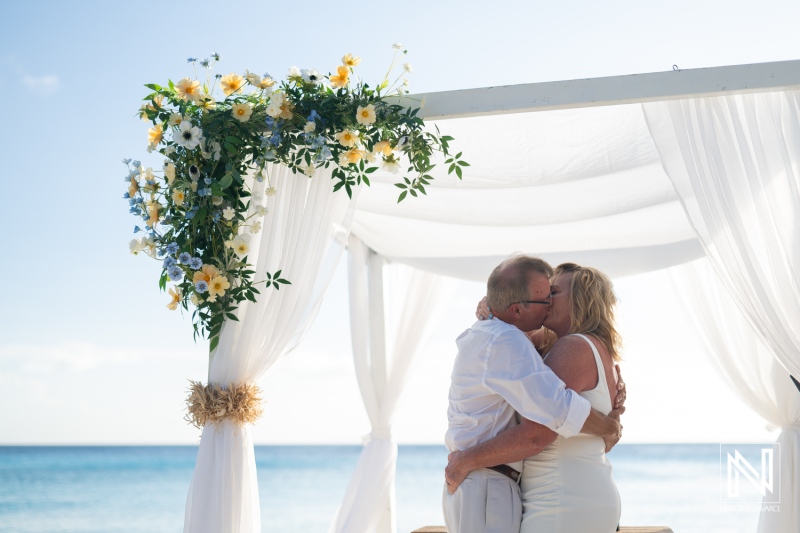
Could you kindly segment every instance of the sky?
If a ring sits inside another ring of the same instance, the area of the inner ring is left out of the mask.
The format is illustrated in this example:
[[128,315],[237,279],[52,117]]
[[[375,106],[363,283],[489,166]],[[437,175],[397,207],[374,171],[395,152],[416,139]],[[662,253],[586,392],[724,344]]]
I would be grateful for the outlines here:
[[[503,2],[488,8],[485,2],[428,0],[399,3],[333,2],[230,2],[27,2],[5,3],[0,18],[0,100],[4,105],[0,142],[3,170],[0,179],[0,257],[5,265],[0,299],[0,401],[0,444],[196,444],[200,433],[182,420],[187,379],[206,379],[207,344],[192,342],[190,318],[165,309],[168,298],[157,290],[159,263],[127,252],[135,222],[122,198],[125,157],[146,161],[146,124],[134,116],[149,83],[163,83],[193,74],[185,58],[222,54],[218,72],[268,71],[281,78],[291,65],[331,71],[346,52],[361,56],[360,76],[378,83],[392,58],[391,43],[402,42],[415,69],[410,78],[413,93],[671,70],[797,59],[800,53],[796,30],[800,3],[784,1],[741,2],[729,1]],[[731,442],[772,440],[763,423],[722,386],[707,364],[664,271],[616,280],[626,345],[623,375],[629,387],[628,411],[624,419],[626,442]],[[358,393],[350,351],[345,261],[341,263],[315,324],[299,348],[261,383],[266,401],[264,418],[252,429],[255,443],[357,443],[370,430]],[[440,443],[444,434],[446,401],[455,337],[471,324],[475,303],[485,291],[480,284],[462,282],[444,321],[420,358],[396,423],[399,442]]]

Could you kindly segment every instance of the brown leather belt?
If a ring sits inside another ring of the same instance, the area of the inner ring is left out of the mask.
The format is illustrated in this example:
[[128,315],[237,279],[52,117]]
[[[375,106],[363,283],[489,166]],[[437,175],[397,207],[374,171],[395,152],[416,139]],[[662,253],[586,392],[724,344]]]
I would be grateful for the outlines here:
[[509,466],[504,464],[486,468],[495,471],[504,475],[508,477],[516,483],[518,482],[521,474],[517,471]]

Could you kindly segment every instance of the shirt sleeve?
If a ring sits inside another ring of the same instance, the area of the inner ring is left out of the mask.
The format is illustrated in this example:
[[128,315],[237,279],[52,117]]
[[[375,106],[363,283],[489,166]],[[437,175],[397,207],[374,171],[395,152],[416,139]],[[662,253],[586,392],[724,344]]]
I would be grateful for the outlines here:
[[523,334],[517,335],[513,332],[502,332],[485,353],[483,385],[493,392],[503,397],[521,416],[545,426],[567,438],[579,433],[591,410],[591,403],[572,390],[566,388],[563,382],[543,361],[530,342]]

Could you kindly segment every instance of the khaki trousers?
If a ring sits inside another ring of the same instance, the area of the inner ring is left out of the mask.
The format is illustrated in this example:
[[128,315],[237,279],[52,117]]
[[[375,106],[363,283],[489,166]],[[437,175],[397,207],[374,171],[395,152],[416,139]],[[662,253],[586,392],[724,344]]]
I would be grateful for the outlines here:
[[445,484],[443,495],[443,512],[448,533],[519,533],[522,515],[522,507],[519,486],[507,476],[488,469],[480,469],[470,473],[453,495],[449,494]]

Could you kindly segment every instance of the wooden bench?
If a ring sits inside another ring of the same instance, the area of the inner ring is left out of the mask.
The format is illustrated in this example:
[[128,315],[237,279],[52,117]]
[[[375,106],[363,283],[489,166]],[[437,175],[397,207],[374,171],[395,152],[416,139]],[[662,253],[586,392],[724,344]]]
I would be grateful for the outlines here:
[[[664,526],[657,526],[653,527],[619,527],[619,533],[673,533],[672,529]],[[410,532],[413,533],[447,533],[447,529],[443,526],[425,526]]]

